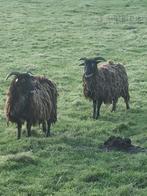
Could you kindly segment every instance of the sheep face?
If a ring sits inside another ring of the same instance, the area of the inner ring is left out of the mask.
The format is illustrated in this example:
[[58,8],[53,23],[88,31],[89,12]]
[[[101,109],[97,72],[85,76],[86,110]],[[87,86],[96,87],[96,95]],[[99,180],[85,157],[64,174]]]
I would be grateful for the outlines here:
[[105,60],[104,58],[99,56],[100,57],[90,58],[82,58],[79,60],[85,61],[81,64],[80,65],[80,66],[84,66],[84,73],[85,79],[92,77],[97,71],[98,70],[97,68],[97,64],[103,61],[105,61]]
[[93,59],[86,59],[84,62],[84,77],[85,85],[87,93],[87,96],[91,97],[92,95],[93,97],[93,87],[94,77],[93,77],[97,71],[97,61]]
[[15,77],[12,81],[10,86],[10,90],[11,94],[10,94],[12,102],[10,112],[11,119],[12,118],[16,119],[14,118],[17,116],[24,115],[20,112],[24,111],[24,110],[27,105],[30,93],[33,91],[33,81],[34,81],[33,77],[28,74],[18,74],[20,75],[16,75]]
[[17,76],[15,77],[14,82],[14,86],[16,93],[17,91],[19,95],[20,94],[27,95],[32,89],[33,91],[33,77],[29,75],[21,74],[23,75]]
[[94,60],[86,60],[84,63],[84,72],[85,78],[89,80],[89,78],[93,76],[95,73],[97,69],[97,62]]

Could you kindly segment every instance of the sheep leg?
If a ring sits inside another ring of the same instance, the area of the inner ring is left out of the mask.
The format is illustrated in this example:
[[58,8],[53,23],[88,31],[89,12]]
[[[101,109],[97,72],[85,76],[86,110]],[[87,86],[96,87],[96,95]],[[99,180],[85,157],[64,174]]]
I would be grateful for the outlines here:
[[93,119],[97,118],[96,117],[96,101],[93,100]]
[[117,100],[113,100],[112,107],[112,108],[111,112],[115,112],[116,110],[116,106]]
[[130,109],[129,103],[128,99],[124,98],[124,100],[126,104],[126,108],[127,110]]
[[51,123],[52,122],[48,121],[47,122],[48,127],[46,133],[46,137],[50,136],[50,131]]
[[31,135],[31,123],[27,122],[27,132],[29,138]]
[[122,96],[126,105],[126,108],[127,110],[130,109],[129,102],[129,96],[130,98],[129,93],[127,93]]
[[42,125],[43,132],[46,133],[46,122],[43,122]]
[[21,138],[21,134],[22,124],[21,123],[17,123],[18,134],[17,135],[17,139],[20,139]]
[[103,101],[99,100],[97,102],[97,113],[96,118],[97,120],[100,115],[100,108],[102,104],[102,102]]

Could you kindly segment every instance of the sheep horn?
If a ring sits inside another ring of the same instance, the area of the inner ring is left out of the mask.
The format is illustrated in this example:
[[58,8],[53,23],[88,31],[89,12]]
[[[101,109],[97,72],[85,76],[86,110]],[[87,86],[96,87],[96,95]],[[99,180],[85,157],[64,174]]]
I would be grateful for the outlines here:
[[93,59],[100,62],[103,61],[107,61],[102,57],[97,57]]
[[11,73],[7,75],[6,80],[10,77],[14,75],[17,76],[21,75],[20,74],[19,72],[11,72]]
[[33,76],[32,72],[28,71],[25,73],[29,75],[29,76]]
[[85,57],[83,57],[78,60],[83,61],[87,60],[87,58]]
[[[78,59],[81,61],[86,61],[88,59],[85,57]],[[78,66],[84,66],[86,64],[82,63]]]
[[80,66],[84,66],[86,64],[82,63],[80,64],[78,65]]

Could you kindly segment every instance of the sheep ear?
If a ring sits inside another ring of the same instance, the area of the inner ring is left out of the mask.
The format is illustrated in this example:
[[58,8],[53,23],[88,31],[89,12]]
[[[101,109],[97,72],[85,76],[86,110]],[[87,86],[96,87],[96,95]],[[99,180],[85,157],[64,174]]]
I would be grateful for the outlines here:
[[85,57],[83,57],[78,60],[83,61],[87,60],[87,58]]

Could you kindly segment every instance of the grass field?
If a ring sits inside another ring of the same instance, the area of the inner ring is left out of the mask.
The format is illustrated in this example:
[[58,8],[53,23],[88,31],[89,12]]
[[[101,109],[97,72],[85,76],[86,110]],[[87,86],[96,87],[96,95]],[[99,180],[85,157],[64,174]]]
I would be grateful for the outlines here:
[[[117,151],[105,152],[101,151],[98,147],[111,135],[126,137],[130,137],[133,143],[147,149],[147,30],[147,0],[141,0],[72,0],[0,0],[0,115],[0,195],[5,196],[53,196],[82,196],[147,196],[147,155],[143,153],[131,154]],[[14,71],[30,71],[37,75],[44,75],[57,83],[59,93],[58,104],[58,121],[52,128],[52,137],[46,139],[38,126],[33,128],[33,135],[30,139],[26,137],[25,126],[21,140],[16,140],[16,128],[14,124],[7,127],[4,111],[4,105],[6,93],[11,80],[5,81],[5,78],[8,73]],[[110,106],[103,105],[101,109],[101,116],[98,121],[91,118],[92,108],[92,104],[83,97],[82,88],[82,75],[83,71],[79,64],[79,58],[86,56],[89,57],[94,56],[99,53],[105,58],[124,63],[129,77],[130,91],[131,98],[130,103],[131,109],[126,112],[124,102],[120,99],[118,105],[117,112],[113,113],[110,112]]]

